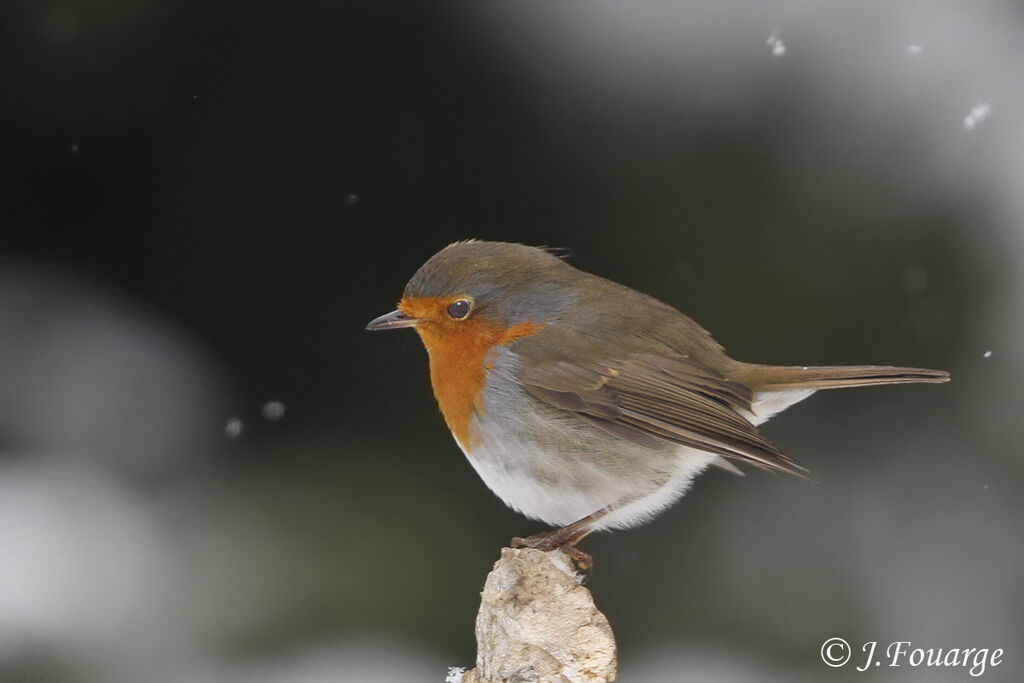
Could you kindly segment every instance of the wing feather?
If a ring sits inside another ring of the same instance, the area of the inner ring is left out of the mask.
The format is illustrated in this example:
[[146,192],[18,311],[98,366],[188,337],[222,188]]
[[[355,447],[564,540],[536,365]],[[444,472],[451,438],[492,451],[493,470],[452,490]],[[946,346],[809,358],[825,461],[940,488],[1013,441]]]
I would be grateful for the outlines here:
[[519,378],[528,394],[550,405],[574,413],[586,422],[608,433],[651,448],[663,448],[669,443],[687,446],[771,470],[806,476],[807,470],[773,446],[744,416],[751,408],[751,391],[746,385],[728,380],[712,368],[683,355],[668,352],[661,354],[639,353],[626,357],[582,364],[560,358],[524,363]]

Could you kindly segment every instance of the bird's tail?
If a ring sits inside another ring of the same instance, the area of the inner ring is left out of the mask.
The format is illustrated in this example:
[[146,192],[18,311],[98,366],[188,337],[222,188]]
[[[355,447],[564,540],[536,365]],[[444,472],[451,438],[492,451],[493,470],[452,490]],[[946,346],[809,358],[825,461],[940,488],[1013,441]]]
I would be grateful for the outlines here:
[[728,375],[731,380],[742,382],[757,391],[783,391],[805,389],[825,389],[893,384],[928,383],[944,383],[950,380],[949,372],[928,369],[870,365],[848,366],[769,366],[750,364],[744,364]]

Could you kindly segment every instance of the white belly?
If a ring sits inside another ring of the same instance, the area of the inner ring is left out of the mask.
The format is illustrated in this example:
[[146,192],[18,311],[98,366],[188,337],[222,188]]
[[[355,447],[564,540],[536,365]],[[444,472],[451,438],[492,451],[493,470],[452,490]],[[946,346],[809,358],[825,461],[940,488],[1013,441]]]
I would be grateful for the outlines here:
[[[469,451],[459,444],[470,463],[487,486],[507,505],[526,516],[556,526],[565,526],[610,505],[623,504],[620,508],[600,519],[594,526],[595,530],[630,527],[647,522],[681,497],[695,478],[718,456],[684,447],[673,447],[664,452],[657,452],[623,442],[623,460],[613,471],[589,461],[585,450],[575,455],[574,462],[558,455],[552,455],[523,440],[501,439],[486,439]],[[635,458],[662,461],[656,472],[641,462],[637,468]]]

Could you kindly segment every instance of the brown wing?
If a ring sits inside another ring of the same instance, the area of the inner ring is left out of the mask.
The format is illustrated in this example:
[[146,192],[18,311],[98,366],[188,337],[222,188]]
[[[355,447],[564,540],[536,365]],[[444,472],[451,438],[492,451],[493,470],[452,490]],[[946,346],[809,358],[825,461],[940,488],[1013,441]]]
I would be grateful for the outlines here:
[[764,469],[806,476],[807,470],[769,443],[741,413],[751,409],[751,391],[746,385],[726,380],[717,371],[688,357],[670,352],[666,354],[637,353],[622,360],[581,364],[561,359],[532,360],[520,371],[520,380],[528,393],[541,401],[576,414],[585,421],[616,436],[653,448],[664,447],[668,441],[752,464]]

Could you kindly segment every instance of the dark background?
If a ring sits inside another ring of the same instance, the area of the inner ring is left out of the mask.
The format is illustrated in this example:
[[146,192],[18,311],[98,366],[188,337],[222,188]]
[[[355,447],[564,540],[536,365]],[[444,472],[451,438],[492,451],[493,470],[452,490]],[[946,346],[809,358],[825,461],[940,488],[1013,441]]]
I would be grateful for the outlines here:
[[[494,3],[133,3],[114,1],[10,4],[2,23],[0,285],[0,678],[20,680],[442,680],[447,665],[472,665],[472,623],[484,575],[509,537],[541,528],[505,509],[478,480],[446,432],[430,394],[425,355],[414,333],[371,335],[362,326],[391,309],[417,265],[451,241],[472,237],[565,247],[573,264],[653,294],[692,315],[742,360],[802,364],[877,362],[949,369],[955,382],[945,387],[898,387],[820,395],[767,426],[769,436],[813,470],[817,485],[754,472],[742,480],[712,472],[675,508],[645,528],[589,539],[598,566],[591,587],[616,631],[627,680],[871,680],[872,675],[825,668],[817,649],[831,635],[852,642],[910,640],[918,647],[1007,647],[1005,662],[984,680],[1012,680],[1019,666],[1023,521],[1018,400],[1024,152],[1019,77],[1024,13],[1018,3],[955,6],[739,3],[505,5]],[[894,680],[961,679],[964,671],[882,670]],[[268,400],[285,404],[283,419],[263,416]],[[989,113],[969,125],[969,111],[987,102]],[[786,41],[785,54],[772,54],[772,35]]]

